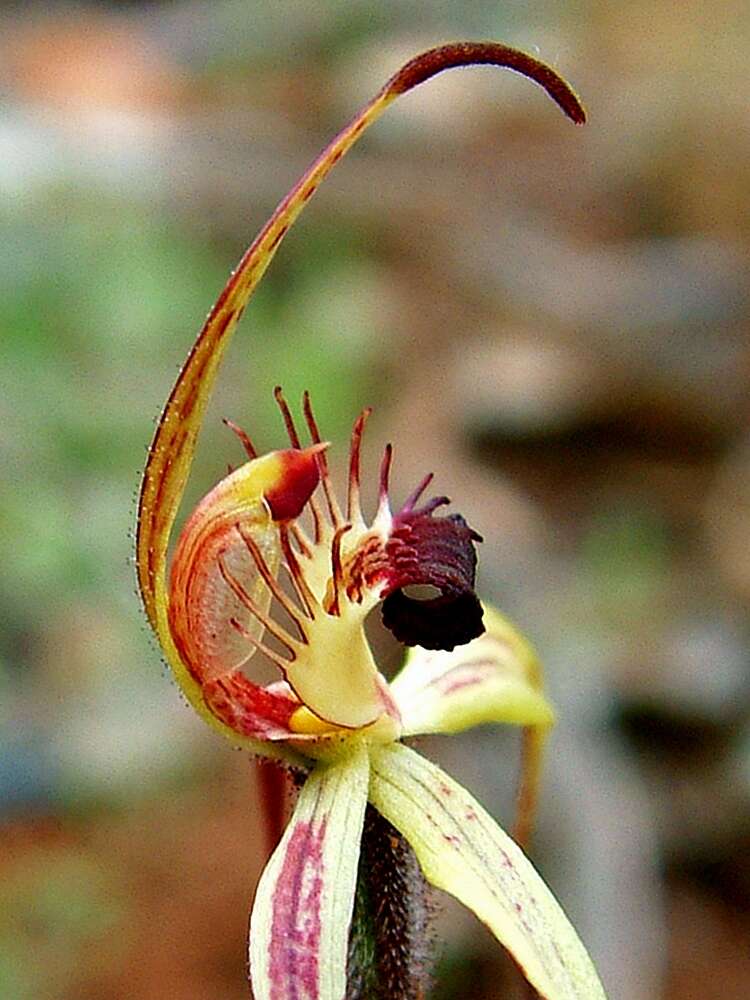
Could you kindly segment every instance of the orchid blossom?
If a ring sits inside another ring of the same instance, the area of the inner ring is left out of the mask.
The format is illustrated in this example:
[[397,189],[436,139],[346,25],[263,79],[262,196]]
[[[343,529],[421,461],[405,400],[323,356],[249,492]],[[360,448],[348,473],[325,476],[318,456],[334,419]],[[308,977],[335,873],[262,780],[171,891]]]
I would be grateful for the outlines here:
[[[289,446],[259,456],[247,435],[233,424],[249,459],[212,489],[185,522],[168,566],[168,548],[204,413],[226,347],[250,296],[290,227],[329,170],[396,97],[446,68],[482,63],[508,67],[539,83],[575,123],[583,123],[585,115],[576,95],[553,70],[526,54],[495,43],[462,43],[436,48],[409,61],[335,138],[283,199],[231,276],[193,346],[162,413],[147,459],[140,497],[137,533],[137,570],[145,612],[175,677],[193,708],[232,743],[286,764],[305,777],[291,819],[259,882],[249,928],[251,977],[256,1000],[342,1000],[347,990],[347,954],[367,802],[408,842],[428,883],[450,892],[476,914],[511,953],[531,985],[545,998],[591,1000],[605,996],[591,961],[561,908],[524,854],[468,792],[402,740],[425,733],[455,733],[484,722],[511,723],[525,728],[526,778],[522,786],[519,837],[528,833],[544,737],[553,720],[535,653],[506,619],[480,603],[474,592],[477,534],[459,514],[439,515],[448,498],[422,499],[432,477],[426,477],[395,512],[389,498],[390,446],[386,447],[379,474],[379,502],[369,524],[360,505],[360,445],[369,410],[356,419],[351,437],[347,494],[342,507],[332,486],[327,454],[308,396],[303,401],[305,444],[281,390],[277,392]],[[404,667],[390,684],[378,669],[364,631],[365,618],[380,603],[385,625],[410,649]],[[243,672],[257,653],[279,667],[280,679],[263,687]],[[430,596],[414,595],[414,587],[425,586]]]

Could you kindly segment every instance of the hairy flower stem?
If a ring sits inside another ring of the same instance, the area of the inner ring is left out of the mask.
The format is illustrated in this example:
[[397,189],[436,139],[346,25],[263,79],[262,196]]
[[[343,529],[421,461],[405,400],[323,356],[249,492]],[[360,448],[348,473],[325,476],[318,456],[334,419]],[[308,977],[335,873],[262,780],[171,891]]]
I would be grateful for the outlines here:
[[429,986],[426,885],[413,852],[405,839],[369,804],[365,819],[349,954],[347,1000],[424,1000]]

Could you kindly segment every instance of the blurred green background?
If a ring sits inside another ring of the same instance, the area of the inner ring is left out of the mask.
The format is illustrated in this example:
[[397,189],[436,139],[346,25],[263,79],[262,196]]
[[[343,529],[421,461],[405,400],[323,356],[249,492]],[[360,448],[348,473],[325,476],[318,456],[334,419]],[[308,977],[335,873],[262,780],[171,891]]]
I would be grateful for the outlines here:
[[[252,762],[228,749],[185,708],[149,637],[134,592],[131,536],[135,493],[154,419],[201,322],[246,245],[308,161],[399,65],[421,49],[455,38],[493,38],[526,48],[557,67],[581,91],[591,123],[576,130],[529,81],[488,69],[448,73],[401,100],[337,169],[284,245],[243,322],[203,435],[189,496],[197,498],[241,455],[219,417],[232,417],[268,449],[282,440],[270,390],[279,381],[293,399],[309,387],[340,462],[348,426],[365,403],[376,406],[367,453],[373,477],[383,440],[396,443],[396,502],[428,470],[486,540],[481,553],[481,590],[515,618],[541,649],[561,717],[551,750],[535,858],[582,932],[614,1000],[747,998],[750,980],[750,629],[750,443],[748,439],[750,188],[750,21],[745,3],[492,2],[183,0],[171,3],[1,5],[0,10],[0,326],[3,355],[0,408],[0,996],[5,1000],[245,998],[245,925],[265,848]],[[521,997],[516,976],[484,931],[456,906],[439,902],[437,999]],[[515,737],[489,730],[427,748],[509,823],[517,750]]]

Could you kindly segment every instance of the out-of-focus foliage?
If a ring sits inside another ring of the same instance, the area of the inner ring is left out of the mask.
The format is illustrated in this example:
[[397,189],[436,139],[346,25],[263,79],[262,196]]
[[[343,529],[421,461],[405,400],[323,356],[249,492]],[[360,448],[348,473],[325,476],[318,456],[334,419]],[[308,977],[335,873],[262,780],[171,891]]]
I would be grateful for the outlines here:
[[[750,683],[750,511],[748,254],[750,24],[744,4],[563,3],[283,2],[184,2],[166,4],[7,6],[0,10],[0,345],[0,546],[0,994],[4,999],[242,997],[245,920],[264,849],[250,764],[212,740],[181,704],[140,624],[129,561],[133,496],[153,420],[178,362],[240,253],[311,156],[406,56],[450,37],[493,37],[534,49],[571,79],[585,97],[592,121],[583,132],[568,127],[528,83],[477,70],[445,75],[403,101],[326,184],[288,240],[242,323],[200,448],[193,497],[242,457],[219,417],[237,420],[265,448],[281,441],[270,389],[312,390],[325,434],[339,441],[361,405],[376,404],[370,458],[385,437],[396,443],[396,477],[405,493],[430,468],[486,539],[480,558],[485,592],[517,619],[543,652],[559,707],[536,857],[583,934],[615,1000],[747,996],[750,923]],[[512,995],[512,970],[498,971],[492,948],[456,910],[445,908],[439,997],[460,996],[469,976],[477,999]],[[488,730],[462,751],[433,747],[507,821],[517,751]]]

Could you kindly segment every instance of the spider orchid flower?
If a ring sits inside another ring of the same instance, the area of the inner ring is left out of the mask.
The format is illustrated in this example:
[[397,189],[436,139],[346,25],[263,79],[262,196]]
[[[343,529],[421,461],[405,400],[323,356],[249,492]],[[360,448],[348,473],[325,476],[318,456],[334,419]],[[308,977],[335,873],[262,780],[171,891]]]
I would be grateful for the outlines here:
[[[276,393],[290,445],[259,456],[247,435],[233,424],[249,459],[214,487],[189,516],[177,540],[168,572],[168,548],[206,406],[224,351],[251,294],[289,228],[329,170],[394,99],[445,68],[481,63],[510,67],[539,83],[576,124],[585,120],[578,98],[554,71],[528,55],[495,43],[460,43],[431,50],[407,63],[338,135],[284,198],[234,271],[191,350],[163,411],[148,456],[140,497],[137,533],[137,575],[146,613],[179,685],[198,714],[233,743],[295,767],[306,775],[291,819],[259,882],[251,920],[249,957],[256,1000],[343,1000],[347,986],[347,950],[367,802],[409,842],[427,881],[454,895],[475,913],[508,949],[533,987],[545,998],[591,1000],[605,996],[587,953],[557,902],[520,849],[467,791],[401,740],[424,733],[454,733],[487,721],[524,726],[527,767],[520,804],[521,838],[528,832],[545,733],[553,720],[534,653],[506,619],[481,605],[474,592],[476,534],[459,514],[441,514],[447,497],[424,500],[429,475],[395,512],[389,502],[390,445],[384,450],[376,515],[368,525],[360,506],[360,446],[368,411],[357,418],[351,438],[347,495],[342,509],[330,480],[327,453],[307,395],[302,404],[309,442],[303,443],[281,390]],[[366,616],[380,603],[385,624],[410,650],[404,667],[390,684],[379,671],[363,629]],[[279,680],[262,686],[245,673],[259,653],[279,668]],[[412,592],[426,586],[429,597]]]

